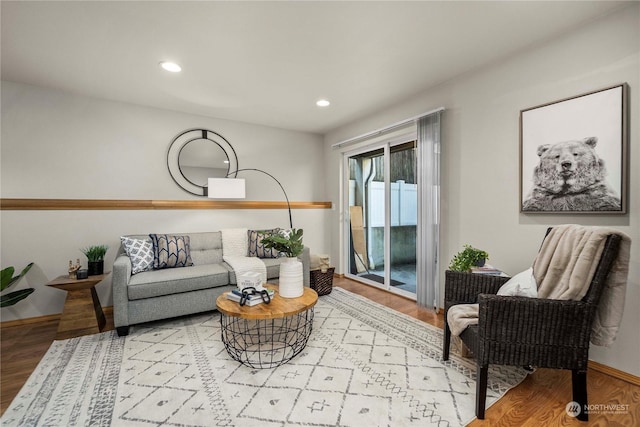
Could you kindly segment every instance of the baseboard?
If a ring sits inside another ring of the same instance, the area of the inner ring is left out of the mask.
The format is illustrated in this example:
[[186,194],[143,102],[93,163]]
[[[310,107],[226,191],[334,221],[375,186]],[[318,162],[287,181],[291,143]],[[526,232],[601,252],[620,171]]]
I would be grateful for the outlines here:
[[624,381],[632,384],[636,386],[640,386],[640,377],[634,375],[605,365],[591,360],[588,360],[588,366],[589,368],[599,372]]
[[0,329],[5,328],[27,325],[37,323],[42,323],[52,321],[56,321],[60,319],[61,313],[59,314],[55,314],[33,317],[8,321],[0,322]]
[[[0,322],[0,330],[4,328],[27,325],[37,323],[42,323],[52,321],[57,321],[61,318],[61,313],[56,313],[58,314],[53,314],[14,320],[8,321]],[[104,315],[113,315],[113,306],[102,307]]]

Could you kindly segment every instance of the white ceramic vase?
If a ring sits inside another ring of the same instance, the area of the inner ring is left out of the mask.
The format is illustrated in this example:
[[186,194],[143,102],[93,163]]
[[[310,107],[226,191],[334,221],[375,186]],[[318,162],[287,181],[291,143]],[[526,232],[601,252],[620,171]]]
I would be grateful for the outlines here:
[[294,298],[302,296],[304,290],[303,277],[303,270],[302,263],[295,257],[288,257],[285,261],[280,264],[279,283],[279,296],[286,298]]

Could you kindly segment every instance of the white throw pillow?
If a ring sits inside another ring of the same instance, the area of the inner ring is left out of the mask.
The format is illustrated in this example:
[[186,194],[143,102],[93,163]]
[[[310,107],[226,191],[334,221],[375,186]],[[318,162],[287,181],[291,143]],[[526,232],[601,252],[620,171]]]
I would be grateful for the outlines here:
[[533,272],[533,268],[528,269],[515,275],[498,290],[497,295],[514,296],[520,296],[524,297],[537,298],[538,295],[537,290],[537,286]]
[[123,236],[121,239],[123,246],[132,263],[132,274],[136,274],[145,271],[153,269],[154,252],[152,243],[150,239],[135,239]]

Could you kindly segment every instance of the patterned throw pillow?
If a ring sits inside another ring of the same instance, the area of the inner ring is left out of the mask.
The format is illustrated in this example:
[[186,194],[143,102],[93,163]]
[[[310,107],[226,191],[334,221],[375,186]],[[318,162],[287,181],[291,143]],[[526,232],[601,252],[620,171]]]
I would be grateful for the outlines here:
[[269,249],[264,247],[264,244],[261,243],[262,239],[269,236],[273,234],[277,234],[280,230],[279,228],[267,230],[248,230],[248,257],[269,258],[279,258],[279,252],[274,249]]
[[121,241],[127,255],[130,259],[132,264],[132,274],[136,274],[144,271],[151,270],[154,258],[153,245],[149,239],[136,239],[122,236]]
[[155,269],[174,268],[179,267],[192,266],[193,264],[190,253],[190,240],[189,236],[170,235],[158,234],[149,234],[153,245],[153,250],[154,254],[153,267]]

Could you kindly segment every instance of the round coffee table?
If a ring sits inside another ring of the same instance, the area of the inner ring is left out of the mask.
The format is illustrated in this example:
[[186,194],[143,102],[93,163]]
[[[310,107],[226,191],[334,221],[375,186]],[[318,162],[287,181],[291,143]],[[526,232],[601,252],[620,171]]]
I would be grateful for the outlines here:
[[227,299],[227,292],[221,295],[216,299],[217,309],[222,313],[220,317],[222,340],[230,356],[245,365],[254,368],[274,368],[290,361],[305,348],[313,327],[314,308],[319,295],[312,289],[305,287],[303,295],[297,298],[284,298],[280,296],[276,285],[266,284],[265,287],[276,290],[270,304],[262,303],[252,306],[240,306],[237,302]]

